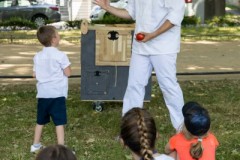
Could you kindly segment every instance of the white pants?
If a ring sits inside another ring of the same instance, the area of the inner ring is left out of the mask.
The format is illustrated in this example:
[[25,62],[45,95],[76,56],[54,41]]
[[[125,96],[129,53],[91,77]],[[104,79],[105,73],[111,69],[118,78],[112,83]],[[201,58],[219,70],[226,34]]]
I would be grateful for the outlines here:
[[122,116],[129,110],[134,107],[143,107],[143,103],[145,94],[145,86],[147,85],[153,69],[154,68],[157,77],[158,83],[162,92],[165,103],[170,113],[170,117],[174,128],[178,130],[183,121],[182,108],[184,104],[183,96],[182,91],[177,81],[176,74],[176,64],[177,54],[167,54],[147,56],[143,55],[136,54],[132,54],[129,71],[128,85],[124,97],[123,101],[123,105]]

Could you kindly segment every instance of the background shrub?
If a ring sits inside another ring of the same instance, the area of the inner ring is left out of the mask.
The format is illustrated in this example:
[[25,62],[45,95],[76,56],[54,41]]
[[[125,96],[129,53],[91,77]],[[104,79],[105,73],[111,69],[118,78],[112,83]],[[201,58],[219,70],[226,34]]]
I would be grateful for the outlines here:
[[136,22],[132,20],[123,19],[115,16],[109,13],[105,13],[105,14],[102,20],[92,20],[91,23],[94,24],[132,24]]
[[28,20],[17,17],[14,17],[10,18],[10,19],[3,22],[0,22],[0,26],[6,29],[9,28],[11,30],[26,29],[35,29],[37,28],[36,24]]
[[190,16],[192,17],[184,17],[183,21],[182,22],[182,26],[191,26],[189,25],[195,26],[199,24],[200,24],[200,18],[195,16]]
[[68,28],[75,28],[80,29],[81,24],[82,20],[77,20],[73,21],[66,21],[66,24]]
[[211,19],[212,20],[207,20],[206,23],[211,26],[222,26],[220,27],[227,26],[232,26],[230,27],[236,26],[240,26],[240,16],[233,15],[229,14],[228,14],[224,16],[218,16],[218,17],[216,16]]

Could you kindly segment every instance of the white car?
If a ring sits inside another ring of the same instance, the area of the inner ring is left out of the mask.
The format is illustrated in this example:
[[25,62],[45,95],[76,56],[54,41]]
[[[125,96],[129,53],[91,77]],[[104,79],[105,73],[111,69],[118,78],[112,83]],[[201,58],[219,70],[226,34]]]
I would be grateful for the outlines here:
[[[110,13],[108,13],[103,9],[99,6],[97,6],[97,5],[93,7],[90,15],[90,19],[93,20],[100,20],[104,18],[104,16],[105,16]],[[116,2],[111,2],[110,5],[115,7],[118,8],[125,8],[127,5],[127,0],[120,0]]]
[[185,0],[185,14],[184,14],[186,17],[190,17],[195,15],[193,8],[193,4],[192,0]]
[[29,20],[33,22],[38,26],[46,25],[47,21],[55,22],[59,22],[61,19],[61,15],[59,11],[59,7],[55,5],[45,3],[41,3],[34,0],[0,0],[0,22],[6,21],[14,17],[18,17],[24,19]]

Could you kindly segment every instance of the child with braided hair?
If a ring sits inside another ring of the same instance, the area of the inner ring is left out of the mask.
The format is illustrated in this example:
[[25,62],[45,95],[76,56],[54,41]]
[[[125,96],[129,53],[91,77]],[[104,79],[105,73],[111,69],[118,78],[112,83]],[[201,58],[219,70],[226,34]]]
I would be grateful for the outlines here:
[[174,160],[173,158],[167,155],[163,154],[159,154],[155,149],[155,145],[157,134],[155,122],[152,116],[145,109],[139,108],[133,108],[127,112],[122,119],[121,126],[121,130],[120,134],[121,142],[131,150],[133,158],[133,160]]
[[181,132],[171,137],[169,143],[167,144],[165,148],[165,152],[172,155],[176,160],[215,160],[215,155],[216,149],[219,144],[215,136],[210,132],[209,133],[210,125],[210,118],[207,110],[201,106],[201,105],[196,102],[188,102],[183,106],[182,111],[184,118],[184,124]]

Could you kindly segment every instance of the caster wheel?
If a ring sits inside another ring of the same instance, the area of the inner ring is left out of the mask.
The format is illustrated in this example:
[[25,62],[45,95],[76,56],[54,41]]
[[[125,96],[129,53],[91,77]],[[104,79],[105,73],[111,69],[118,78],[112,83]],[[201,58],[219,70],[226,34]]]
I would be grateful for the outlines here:
[[98,101],[96,102],[94,102],[93,105],[93,109],[97,112],[102,112],[103,110],[103,103]]

